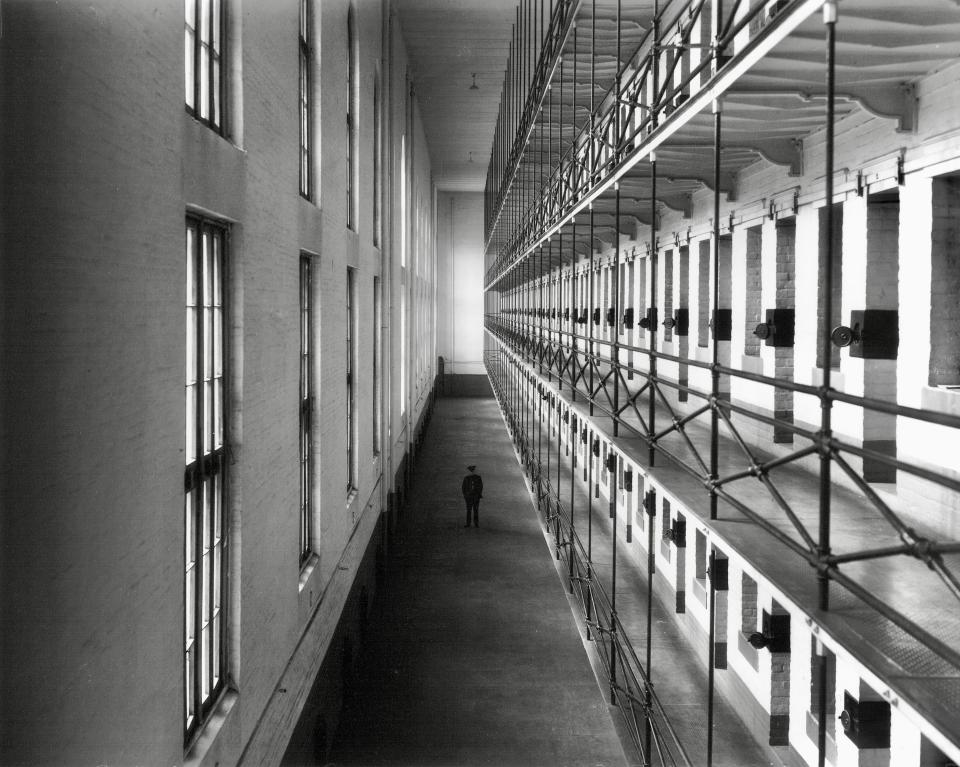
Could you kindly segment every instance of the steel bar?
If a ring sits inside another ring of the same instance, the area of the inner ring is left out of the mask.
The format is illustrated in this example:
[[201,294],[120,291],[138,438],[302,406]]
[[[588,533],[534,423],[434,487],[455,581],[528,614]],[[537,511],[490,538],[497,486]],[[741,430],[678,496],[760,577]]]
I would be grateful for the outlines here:
[[[826,28],[826,77],[827,85],[825,156],[825,261],[822,276],[824,288],[821,294],[821,317],[832,318],[833,264],[834,257],[833,248],[833,184],[835,139],[834,132],[835,48],[836,3],[831,0],[823,5],[823,17]],[[831,451],[825,442],[830,439],[832,432],[831,414],[832,402],[828,397],[821,397],[821,424],[820,435],[823,442],[820,448],[819,521],[818,555],[822,563],[830,556],[831,499]],[[819,606],[824,610],[829,609],[829,572],[822,566],[818,571]],[[824,323],[819,343],[822,360],[829,360],[831,345],[829,321]],[[831,365],[823,364],[823,392],[829,392],[831,387]],[[821,719],[825,717],[825,712],[821,712]]]
[[645,706],[647,713],[645,721],[644,740],[644,767],[650,767],[651,733],[650,711],[653,703],[652,660],[653,597],[653,581],[655,573],[654,528],[656,516],[656,493],[650,489],[644,499],[647,516],[647,567],[645,661],[645,667],[647,675],[645,687]]
[[[620,361],[619,340],[619,316],[620,306],[619,301],[620,241],[621,205],[619,182],[616,186],[615,201],[615,214],[614,255],[610,301],[612,305],[613,319],[612,326],[608,317],[607,323],[612,334],[612,346],[611,353],[613,369],[617,371],[614,378],[613,400],[612,405],[615,413],[619,413],[619,395],[620,391],[619,380]],[[614,418],[612,422],[613,436],[619,436],[619,418]],[[620,0],[618,0],[618,51],[619,49],[619,16]]]
[[[540,238],[550,234],[565,223],[623,175],[639,161],[653,152],[682,126],[727,90],[752,66],[823,4],[823,0],[805,0],[770,19],[761,32],[742,49],[719,73],[714,75],[696,94],[676,108],[664,122],[660,129],[654,129],[601,178],[597,177],[590,189],[579,191],[576,196],[577,203],[563,207],[559,215],[539,228],[536,237]],[[491,287],[524,256],[522,251],[512,259],[486,287]],[[529,249],[529,242],[522,250]]]
[[[712,252],[712,304],[715,318],[719,314],[720,222],[721,131],[721,122],[722,118],[719,100],[714,101],[714,175]],[[718,474],[719,448],[719,430],[718,409],[716,404],[719,400],[719,343],[716,332],[712,332],[711,403],[715,406],[711,408],[710,429],[710,481],[716,481]],[[710,519],[717,519],[717,495],[712,489],[710,495]],[[721,0],[715,0],[716,25],[722,20],[722,9]],[[719,40],[714,55],[717,68],[720,68],[720,57]]]
[[710,582],[708,620],[708,684],[707,707],[707,732],[706,761],[707,767],[712,767],[713,761],[713,751],[715,707],[715,676],[716,654],[716,590],[714,577],[716,557],[715,551],[711,550],[709,557],[709,570],[708,575]]

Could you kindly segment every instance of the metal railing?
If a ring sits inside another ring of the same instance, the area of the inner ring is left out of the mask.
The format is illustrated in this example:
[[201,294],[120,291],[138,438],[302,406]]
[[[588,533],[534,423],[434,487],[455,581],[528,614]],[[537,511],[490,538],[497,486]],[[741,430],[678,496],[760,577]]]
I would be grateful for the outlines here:
[[[947,471],[869,449],[835,433],[832,410],[837,403],[915,424],[959,430],[960,417],[844,392],[832,386],[830,363],[822,365],[822,385],[814,386],[742,370],[721,363],[716,328],[709,333],[709,362],[658,351],[658,279],[657,151],[681,126],[708,109],[713,121],[713,202],[709,307],[719,308],[723,112],[719,100],[745,72],[818,8],[824,11],[824,248],[818,316],[833,318],[836,3],[832,0],[791,0],[737,51],[738,37],[766,6],[699,0],[657,4],[651,26],[637,50],[621,66],[619,22],[617,26],[618,69],[612,86],[598,102],[591,96],[590,116],[568,142],[550,137],[550,174],[530,179],[518,174],[532,126],[565,45],[579,46],[577,27],[564,15],[563,35],[543,58],[544,76],[535,80],[511,155],[490,174],[498,194],[488,212],[488,249],[496,256],[486,272],[487,289],[499,291],[501,311],[486,317],[486,327],[497,348],[488,358],[488,370],[518,446],[548,513],[590,626],[605,648],[602,653],[618,703],[644,728],[660,734],[636,738],[646,764],[680,764],[668,723],[659,723],[650,692],[650,664],[638,662],[616,616],[615,585],[607,600],[591,578],[590,545],[584,547],[554,485],[543,481],[543,466],[531,443],[543,419],[543,398],[568,408],[580,402],[591,422],[608,421],[612,440],[637,437],[646,450],[647,472],[667,461],[697,481],[709,502],[709,520],[716,520],[721,501],[812,569],[819,611],[830,613],[832,583],[906,634],[918,646],[960,673],[960,654],[953,623],[928,626],[913,607],[878,595],[866,571],[855,578],[855,570],[876,562],[908,563],[911,578],[929,582],[932,602],[944,595],[954,617],[960,594],[960,544],[941,531],[922,531],[871,484],[855,464],[861,459],[933,485],[949,494],[960,493],[960,480]],[[541,276],[555,268],[552,236],[558,233],[562,264],[564,227],[571,231],[567,256],[576,261],[577,215],[589,213],[589,301],[595,301],[594,200],[613,191],[615,231],[621,230],[620,181],[641,159],[648,158],[651,207],[646,343],[626,343],[619,285],[620,247],[613,248],[608,331],[598,335],[584,308],[558,291],[546,296]],[[883,526],[883,533],[836,553],[834,526],[838,478],[858,492]],[[806,426],[731,400],[728,389],[732,381],[746,382],[802,399],[819,413],[819,424]],[[799,445],[769,454],[743,435],[746,425],[787,431]],[[817,656],[819,765],[825,764],[827,656]],[[817,513],[805,513],[780,480],[797,469],[805,471]],[[697,370],[710,387],[698,386],[662,374],[659,363]],[[816,339],[821,358],[830,360],[831,324],[824,321]],[[709,666],[708,712],[713,716],[713,666]],[[604,631],[595,619],[602,602]],[[693,50],[705,51],[698,63],[690,56]],[[712,761],[712,740],[707,749],[707,765]],[[741,467],[729,467],[734,454]]]

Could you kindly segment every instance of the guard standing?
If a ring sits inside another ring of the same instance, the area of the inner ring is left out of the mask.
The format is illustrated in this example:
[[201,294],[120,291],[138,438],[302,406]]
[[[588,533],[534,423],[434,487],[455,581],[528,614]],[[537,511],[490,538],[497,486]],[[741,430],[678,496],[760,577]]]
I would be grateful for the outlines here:
[[466,508],[466,523],[463,527],[470,527],[471,519],[471,509],[473,514],[473,525],[479,528],[478,518],[479,502],[482,497],[483,482],[481,476],[475,473],[476,465],[471,465],[467,467],[469,473],[463,478],[462,487],[462,492],[465,500]]

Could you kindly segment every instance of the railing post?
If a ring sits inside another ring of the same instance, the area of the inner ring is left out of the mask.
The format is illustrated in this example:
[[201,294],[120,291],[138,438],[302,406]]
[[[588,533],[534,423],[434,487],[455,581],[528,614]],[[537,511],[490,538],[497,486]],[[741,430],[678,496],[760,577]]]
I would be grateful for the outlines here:
[[[590,315],[594,301],[594,208],[592,201],[589,205],[590,225],[590,230],[588,246],[590,254],[589,258],[588,291],[589,298],[587,312],[588,340],[589,387],[588,398],[590,415],[594,416],[594,359],[593,327]],[[590,88],[590,172],[592,183],[596,170],[597,160],[596,143],[596,120],[595,87]],[[591,18],[591,69],[590,80],[591,84],[596,83],[596,27],[597,15],[596,10],[597,0],[593,0]]]
[[594,293],[595,287],[594,264],[595,263],[593,242],[594,236],[594,207],[592,201],[589,205],[590,217],[590,239],[589,246],[590,250],[588,279],[589,305],[587,317],[588,337],[589,389],[588,395],[589,407],[589,415],[594,416],[594,376],[595,366],[594,354],[595,350],[594,339],[594,327],[591,315],[595,298]]
[[653,581],[655,573],[654,534],[656,515],[656,492],[651,489],[645,494],[645,502],[647,517],[648,548],[647,569],[647,601],[645,663],[645,671],[646,679],[644,704],[645,708],[644,733],[644,767],[650,767],[651,763],[652,740],[652,729],[650,718],[653,703],[652,696],[652,637],[653,615]]
[[610,628],[611,659],[610,678],[610,701],[611,705],[617,705],[616,687],[617,679],[618,644],[617,639],[617,609],[616,605],[617,585],[618,522],[617,495],[617,467],[618,460],[616,454],[612,452],[608,456],[608,468],[613,463],[613,469],[610,473],[609,491],[612,522],[611,551],[612,562],[611,567],[611,605]]
[[[619,327],[619,281],[620,259],[620,213],[621,205],[620,184],[616,181],[615,188],[615,249],[611,287],[611,301],[613,312],[613,323],[611,327],[612,343],[610,347],[613,387],[612,433],[615,437],[619,435],[619,390],[620,366],[618,333]],[[619,0],[618,1],[618,40],[619,38]],[[619,107],[617,112],[619,116]]]
[[[619,280],[620,258],[620,227],[621,201],[620,184],[618,180],[615,184],[615,206],[614,257],[611,287],[611,302],[613,309],[613,322],[611,326],[612,342],[610,348],[613,377],[613,401],[612,430],[613,436],[619,436],[619,388],[620,368],[619,345]],[[616,19],[616,61],[614,161],[617,165],[621,159],[622,67],[622,0],[617,0]]]
[[[823,271],[824,289],[821,294],[821,316],[829,319],[832,315],[833,271],[833,249],[834,143],[835,47],[837,8],[836,0],[827,0],[823,7],[823,20],[826,27],[826,86],[827,90],[825,152],[825,225],[826,263]],[[824,321],[821,339],[821,357],[824,361],[821,401],[819,516],[818,570],[819,607],[823,610],[829,609],[829,578],[826,568],[830,552],[830,531],[831,451],[828,443],[832,435],[830,390],[831,386],[830,345],[830,321]],[[824,767],[826,748],[826,658],[821,656],[818,660],[818,672],[820,677],[818,745],[818,766]]]
[[716,603],[715,570],[716,556],[712,548],[709,557],[709,569],[708,576],[710,581],[709,602],[708,661],[708,689],[707,712],[707,744],[706,767],[712,767],[713,751],[713,732],[714,724],[716,641]]
[[[715,483],[718,479],[719,425],[719,345],[716,330],[719,307],[720,196],[721,170],[721,123],[722,119],[720,98],[713,100],[714,126],[714,181],[713,208],[712,299],[713,311],[711,385],[710,414],[710,519],[717,519],[718,498]],[[722,0],[714,0],[713,11],[713,45],[714,73],[718,72],[722,65],[721,58],[721,41],[720,36],[723,19]]]
[[571,450],[570,514],[569,543],[568,557],[569,563],[569,581],[571,594],[573,593],[574,585],[575,528],[575,486],[576,480],[578,423],[576,418],[572,413],[569,420],[569,439]]
[[587,603],[586,608],[587,640],[593,639],[590,625],[593,610],[592,599],[592,537],[593,530],[592,505],[593,495],[592,491],[593,479],[592,436],[588,430],[585,452],[587,463],[587,523],[588,527],[587,534]]
[[[570,274],[570,283],[571,289],[569,305],[570,319],[568,328],[570,332],[570,344],[572,348],[573,360],[577,360],[577,346],[575,317],[576,305],[575,276],[577,256],[576,216],[572,222],[572,248]],[[578,40],[578,31],[576,22],[573,22],[573,81],[577,84]],[[570,394],[571,402],[575,402],[577,389],[576,365],[571,365],[571,371]],[[576,111],[574,108],[574,135],[577,136]]]

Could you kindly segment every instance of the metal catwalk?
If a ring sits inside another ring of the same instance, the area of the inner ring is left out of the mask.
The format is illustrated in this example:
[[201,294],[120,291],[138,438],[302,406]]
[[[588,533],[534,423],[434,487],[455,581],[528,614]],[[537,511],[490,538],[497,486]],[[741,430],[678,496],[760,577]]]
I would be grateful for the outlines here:
[[[813,640],[810,711],[819,766],[836,760],[831,654],[817,632],[843,644],[884,685],[887,704],[912,708],[924,735],[945,750],[960,751],[960,546],[950,525],[918,524],[892,481],[918,482],[949,511],[960,489],[957,473],[897,454],[897,434],[956,434],[960,416],[881,397],[835,385],[838,348],[872,361],[896,359],[897,317],[869,307],[844,325],[839,313],[839,200],[874,194],[876,204],[893,202],[911,170],[911,155],[891,138],[882,162],[855,172],[836,166],[838,123],[861,114],[886,119],[900,132],[916,132],[917,100],[909,82],[933,73],[960,55],[960,8],[941,0],[902,4],[864,0],[629,2],[601,0],[526,1],[520,5],[486,191],[488,370],[589,626],[601,646],[613,699],[629,714],[642,764],[713,764],[718,671],[726,668],[726,645],[718,640],[718,603],[726,615],[728,555],[752,562],[805,613]],[[640,527],[647,538],[649,605],[658,578],[654,549],[666,542],[686,547],[684,527],[654,528],[664,507],[656,489],[676,499],[725,545],[697,543],[696,572],[706,610],[703,758],[693,761],[655,687],[664,661],[652,656],[654,621],[647,613],[643,639],[627,631],[617,607],[619,550]],[[816,326],[817,381],[795,381],[791,348],[801,319],[790,286],[747,322],[770,360],[767,369],[734,364],[729,347],[733,307],[729,279],[730,243],[743,229],[768,219],[777,238],[776,263],[798,235],[796,217],[816,204],[820,213],[819,278],[810,326]],[[586,538],[575,513],[581,470],[596,501],[603,486],[612,519],[609,572],[599,578],[594,560],[598,542]],[[741,174],[762,158],[787,178],[804,174],[812,180],[803,191],[797,182],[740,207],[731,203]],[[673,255],[691,247],[700,232],[700,309],[675,304]],[[894,439],[847,438],[835,420],[852,412]],[[709,194],[709,213],[671,232],[660,229],[666,217],[687,219]],[[776,653],[773,616],[749,640]],[[681,340],[699,325],[702,351]],[[770,406],[757,407],[736,392],[754,392]],[[789,745],[776,728],[771,714],[771,745]],[[843,733],[854,740],[847,710]]]

